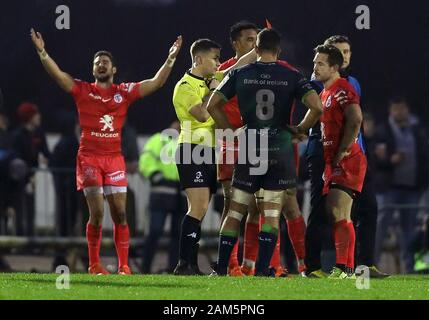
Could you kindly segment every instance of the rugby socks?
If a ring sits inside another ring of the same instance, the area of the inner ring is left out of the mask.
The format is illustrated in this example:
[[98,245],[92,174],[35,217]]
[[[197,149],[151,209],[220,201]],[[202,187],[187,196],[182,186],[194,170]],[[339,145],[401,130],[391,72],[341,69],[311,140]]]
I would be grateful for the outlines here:
[[[281,242],[280,232],[278,232],[277,235],[277,241],[273,251],[272,256],[270,262],[270,267],[272,267],[276,269],[280,267],[281,267],[280,248],[280,240]],[[260,216],[260,224],[262,227],[265,223],[265,218],[264,216]]]
[[351,236],[350,231],[347,220],[342,220],[334,224],[334,236],[336,252],[336,266],[344,271],[348,260],[348,252],[349,244]]
[[250,223],[246,223],[245,228],[244,240],[243,259],[243,265],[250,268],[254,268],[258,253],[258,246],[259,248],[258,240],[259,228],[259,224]]
[[128,224],[124,225],[120,224],[114,224],[114,240],[117,254],[118,258],[118,264],[119,268],[123,266],[128,265],[129,241],[129,229]]
[[198,259],[199,245],[199,241],[201,237],[201,223],[199,223],[198,226],[196,241],[193,245],[192,250],[190,253],[190,259],[189,261],[192,266],[198,266]]
[[346,265],[350,272],[354,272],[355,252],[355,246],[356,236],[354,226],[352,221],[349,221],[347,225],[349,229],[350,236],[349,240],[348,253],[347,265]]
[[306,227],[304,219],[301,214],[299,217],[291,220],[287,220],[287,225],[289,237],[291,241],[297,260],[301,261],[305,259],[305,237]]
[[188,263],[192,263],[193,257],[195,258],[195,248],[199,240],[199,237],[201,233],[200,221],[199,220],[188,215],[185,215],[182,221],[181,234],[180,238],[179,251],[179,255],[180,259],[185,261]]
[[100,255],[99,257],[102,235],[102,227],[100,226],[98,227],[94,226],[88,222],[86,226],[86,235],[88,246],[89,261],[89,265],[92,266],[93,264],[100,263]]
[[264,224],[259,234],[258,238],[259,248],[258,257],[256,263],[256,273],[265,273],[269,268],[269,264],[271,259],[277,242],[277,238],[278,230],[268,225]]
[[228,266],[233,249],[237,242],[238,238],[238,234],[233,232],[226,232],[222,234],[221,233],[219,238],[218,253],[217,268],[216,272],[220,275],[226,275]]
[[238,256],[238,251],[239,241],[237,241],[234,246],[232,251],[231,254],[229,262],[229,266],[228,266],[231,271],[234,268],[239,267]]
[[280,267],[281,267],[280,248],[280,242],[281,240],[280,231],[277,236],[277,241],[271,258],[270,265],[270,266],[275,268],[276,269]]

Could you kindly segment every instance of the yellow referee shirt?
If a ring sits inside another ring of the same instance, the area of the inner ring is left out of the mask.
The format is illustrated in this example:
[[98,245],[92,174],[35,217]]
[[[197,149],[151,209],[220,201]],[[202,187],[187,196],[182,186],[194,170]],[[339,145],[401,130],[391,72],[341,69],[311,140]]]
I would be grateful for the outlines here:
[[[181,125],[181,132],[179,136],[178,143],[202,144],[211,147],[215,147],[215,131],[214,133],[215,123],[211,117],[205,122],[200,122],[193,117],[189,112],[190,109],[196,105],[203,103],[203,99],[208,95],[209,89],[205,83],[205,79],[194,75],[188,71],[178,82],[175,87],[173,95],[173,104],[179,121]],[[215,79],[222,80],[223,76],[223,72],[217,72],[215,75]]]

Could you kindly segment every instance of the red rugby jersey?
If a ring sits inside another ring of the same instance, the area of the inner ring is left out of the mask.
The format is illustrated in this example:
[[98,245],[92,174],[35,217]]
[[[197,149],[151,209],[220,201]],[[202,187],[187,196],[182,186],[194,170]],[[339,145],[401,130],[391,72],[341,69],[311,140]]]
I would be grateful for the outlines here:
[[122,83],[118,85],[114,84],[109,88],[105,89],[99,87],[94,83],[90,83],[78,80],[75,80],[71,93],[75,101],[79,116],[79,123],[82,131],[80,143],[79,152],[84,154],[99,155],[113,155],[121,153],[121,131],[125,121],[127,111],[130,104],[139,98],[139,83]]
[[[229,122],[236,128],[243,126],[243,124],[238,104],[238,101],[237,96],[235,96],[227,102],[224,107],[225,112]],[[238,60],[234,57],[230,59],[221,64],[218,69],[221,71],[226,69],[234,65],[237,61]]]
[[[321,130],[324,152],[325,162],[331,162],[333,158],[336,154],[343,135],[345,121],[344,112],[348,105],[353,104],[359,104],[360,102],[359,96],[351,84],[345,78],[338,78],[328,89],[324,89],[320,94],[321,99],[323,106],[323,113],[320,119],[321,123]],[[335,100],[334,96],[342,90],[348,98],[348,104],[342,105]],[[351,152],[350,156],[362,151],[356,140],[352,145],[349,150]]]

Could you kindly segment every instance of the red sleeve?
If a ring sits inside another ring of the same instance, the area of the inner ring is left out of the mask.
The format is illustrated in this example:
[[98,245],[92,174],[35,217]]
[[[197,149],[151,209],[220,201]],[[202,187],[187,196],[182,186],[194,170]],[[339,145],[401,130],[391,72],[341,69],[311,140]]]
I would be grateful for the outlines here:
[[78,99],[81,94],[83,85],[84,85],[84,82],[78,79],[74,79],[74,83],[70,93],[76,101]]
[[276,61],[279,62],[277,63],[288,68],[294,71],[298,72],[298,70],[293,66],[286,61],[284,60],[280,60]]
[[232,58],[224,62],[219,66],[218,70],[221,71],[226,69],[234,65],[237,61],[235,58]]
[[351,85],[347,85],[343,86],[340,86],[335,93],[335,96],[338,92],[343,91],[347,96],[347,103],[343,105],[340,105],[341,109],[343,110],[348,106],[352,104],[355,104],[360,105],[360,100],[359,96],[355,90]]
[[133,83],[123,83],[120,85],[122,90],[124,90],[128,100],[130,104],[132,103],[140,98],[140,94],[139,90],[140,86],[140,83],[136,82],[131,82]]

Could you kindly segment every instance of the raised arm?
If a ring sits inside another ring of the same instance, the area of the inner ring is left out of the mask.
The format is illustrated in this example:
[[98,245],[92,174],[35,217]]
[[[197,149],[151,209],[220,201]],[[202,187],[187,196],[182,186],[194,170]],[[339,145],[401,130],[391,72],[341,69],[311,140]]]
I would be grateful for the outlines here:
[[37,32],[32,28],[31,31],[31,38],[34,45],[39,55],[41,62],[43,66],[47,72],[62,89],[67,92],[71,92],[74,82],[73,78],[68,74],[64,72],[60,69],[56,63],[48,54],[45,49],[45,44],[41,34]]
[[173,66],[175,62],[177,56],[181,48],[182,44],[182,36],[178,36],[176,40],[172,46],[169,50],[169,54],[167,59],[158,71],[153,78],[141,81],[139,91],[141,97],[147,96],[156,91],[164,85],[170,74]]
[[251,51],[241,57],[240,58],[233,66],[231,66],[228,68],[221,71],[219,72],[223,72],[225,74],[232,70],[243,66],[251,63],[255,62],[257,58],[256,50],[254,49],[251,50]]

